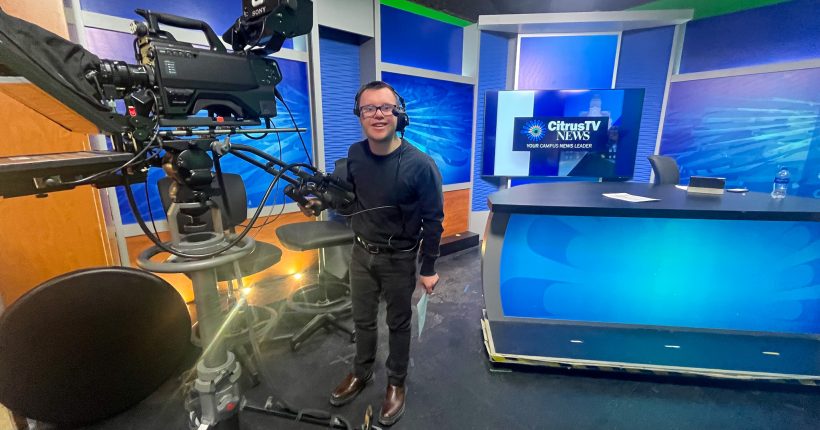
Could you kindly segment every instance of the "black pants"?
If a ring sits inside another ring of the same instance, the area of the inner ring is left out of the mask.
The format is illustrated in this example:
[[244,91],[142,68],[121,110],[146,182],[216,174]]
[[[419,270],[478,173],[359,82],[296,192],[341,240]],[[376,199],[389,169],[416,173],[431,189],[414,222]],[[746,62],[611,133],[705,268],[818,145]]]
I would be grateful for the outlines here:
[[389,384],[403,385],[406,377],[409,359],[412,308],[411,299],[416,283],[416,252],[385,253],[373,254],[356,245],[353,250],[350,268],[353,314],[357,335],[354,374],[362,379],[372,371],[375,360],[378,341],[377,320],[380,295],[384,297],[387,307],[386,321],[389,328],[389,356],[386,363]]

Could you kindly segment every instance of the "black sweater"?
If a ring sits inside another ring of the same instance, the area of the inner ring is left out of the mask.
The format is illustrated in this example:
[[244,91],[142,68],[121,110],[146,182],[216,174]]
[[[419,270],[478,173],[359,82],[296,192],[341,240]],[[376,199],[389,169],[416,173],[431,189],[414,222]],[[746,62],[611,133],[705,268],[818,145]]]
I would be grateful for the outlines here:
[[439,247],[443,226],[443,196],[441,175],[433,159],[403,139],[398,149],[385,157],[371,153],[367,139],[350,145],[348,156],[348,180],[355,186],[356,202],[342,213],[358,213],[352,216],[352,228],[355,234],[370,243],[399,250],[413,249],[420,239],[422,260],[420,274],[426,276],[436,274],[434,265],[439,253]]

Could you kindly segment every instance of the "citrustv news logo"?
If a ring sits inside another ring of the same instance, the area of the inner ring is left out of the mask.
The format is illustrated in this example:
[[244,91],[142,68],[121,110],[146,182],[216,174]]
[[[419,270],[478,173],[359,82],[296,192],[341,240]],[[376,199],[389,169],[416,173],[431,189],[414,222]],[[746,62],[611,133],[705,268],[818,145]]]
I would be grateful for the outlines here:
[[513,151],[538,151],[545,150],[604,151],[608,138],[607,134],[609,118],[605,117],[554,117],[543,116],[539,117],[515,117],[514,122]]

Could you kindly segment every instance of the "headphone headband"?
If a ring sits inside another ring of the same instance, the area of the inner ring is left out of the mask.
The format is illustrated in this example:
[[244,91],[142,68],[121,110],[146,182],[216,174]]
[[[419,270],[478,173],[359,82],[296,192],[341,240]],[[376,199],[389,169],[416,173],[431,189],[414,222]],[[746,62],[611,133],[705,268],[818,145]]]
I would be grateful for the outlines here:
[[359,107],[360,98],[364,91],[372,89],[389,88],[396,97],[400,107],[402,111],[406,110],[405,102],[402,96],[396,91],[394,87],[386,82],[382,81],[372,81],[362,86],[357,92],[355,97],[354,108],[354,115],[359,117]]

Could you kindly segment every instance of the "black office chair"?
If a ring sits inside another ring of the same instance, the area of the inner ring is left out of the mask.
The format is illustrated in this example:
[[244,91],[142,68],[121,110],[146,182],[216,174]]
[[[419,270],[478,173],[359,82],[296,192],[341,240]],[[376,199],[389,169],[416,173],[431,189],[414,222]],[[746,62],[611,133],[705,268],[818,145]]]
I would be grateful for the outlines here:
[[39,285],[14,302],[0,317],[0,402],[18,415],[63,428],[92,423],[114,415],[137,404],[153,392],[179,369],[190,349],[191,321],[183,299],[171,285],[154,274],[127,267],[101,267],[81,270],[61,275]]
[[647,156],[654,173],[654,184],[670,184],[674,185],[679,184],[680,178],[680,172],[679,167],[674,158],[666,156],[657,155]]
[[336,328],[349,335],[352,343],[354,339],[354,331],[338,322],[336,316],[350,311],[352,306],[350,295],[348,268],[354,237],[353,232],[344,224],[334,221],[309,221],[290,224],[279,227],[276,232],[281,242],[286,248],[297,251],[319,249],[319,272],[317,282],[305,286],[295,291],[287,299],[288,308],[297,313],[315,316],[307,324],[290,337],[291,348],[295,351],[307,339],[321,328]]
[[[355,233],[343,222],[332,220],[330,221],[311,221],[289,224],[280,227],[275,231],[283,246],[294,251],[319,250],[319,272],[317,282],[305,286],[297,290],[288,297],[287,304],[289,309],[297,313],[314,316],[308,323],[290,337],[291,348],[295,351],[307,339],[320,329],[336,328],[350,336],[351,343],[355,338],[355,331],[338,322],[337,316],[349,312],[352,308],[348,273]],[[346,159],[336,160],[335,175],[346,179]]]

